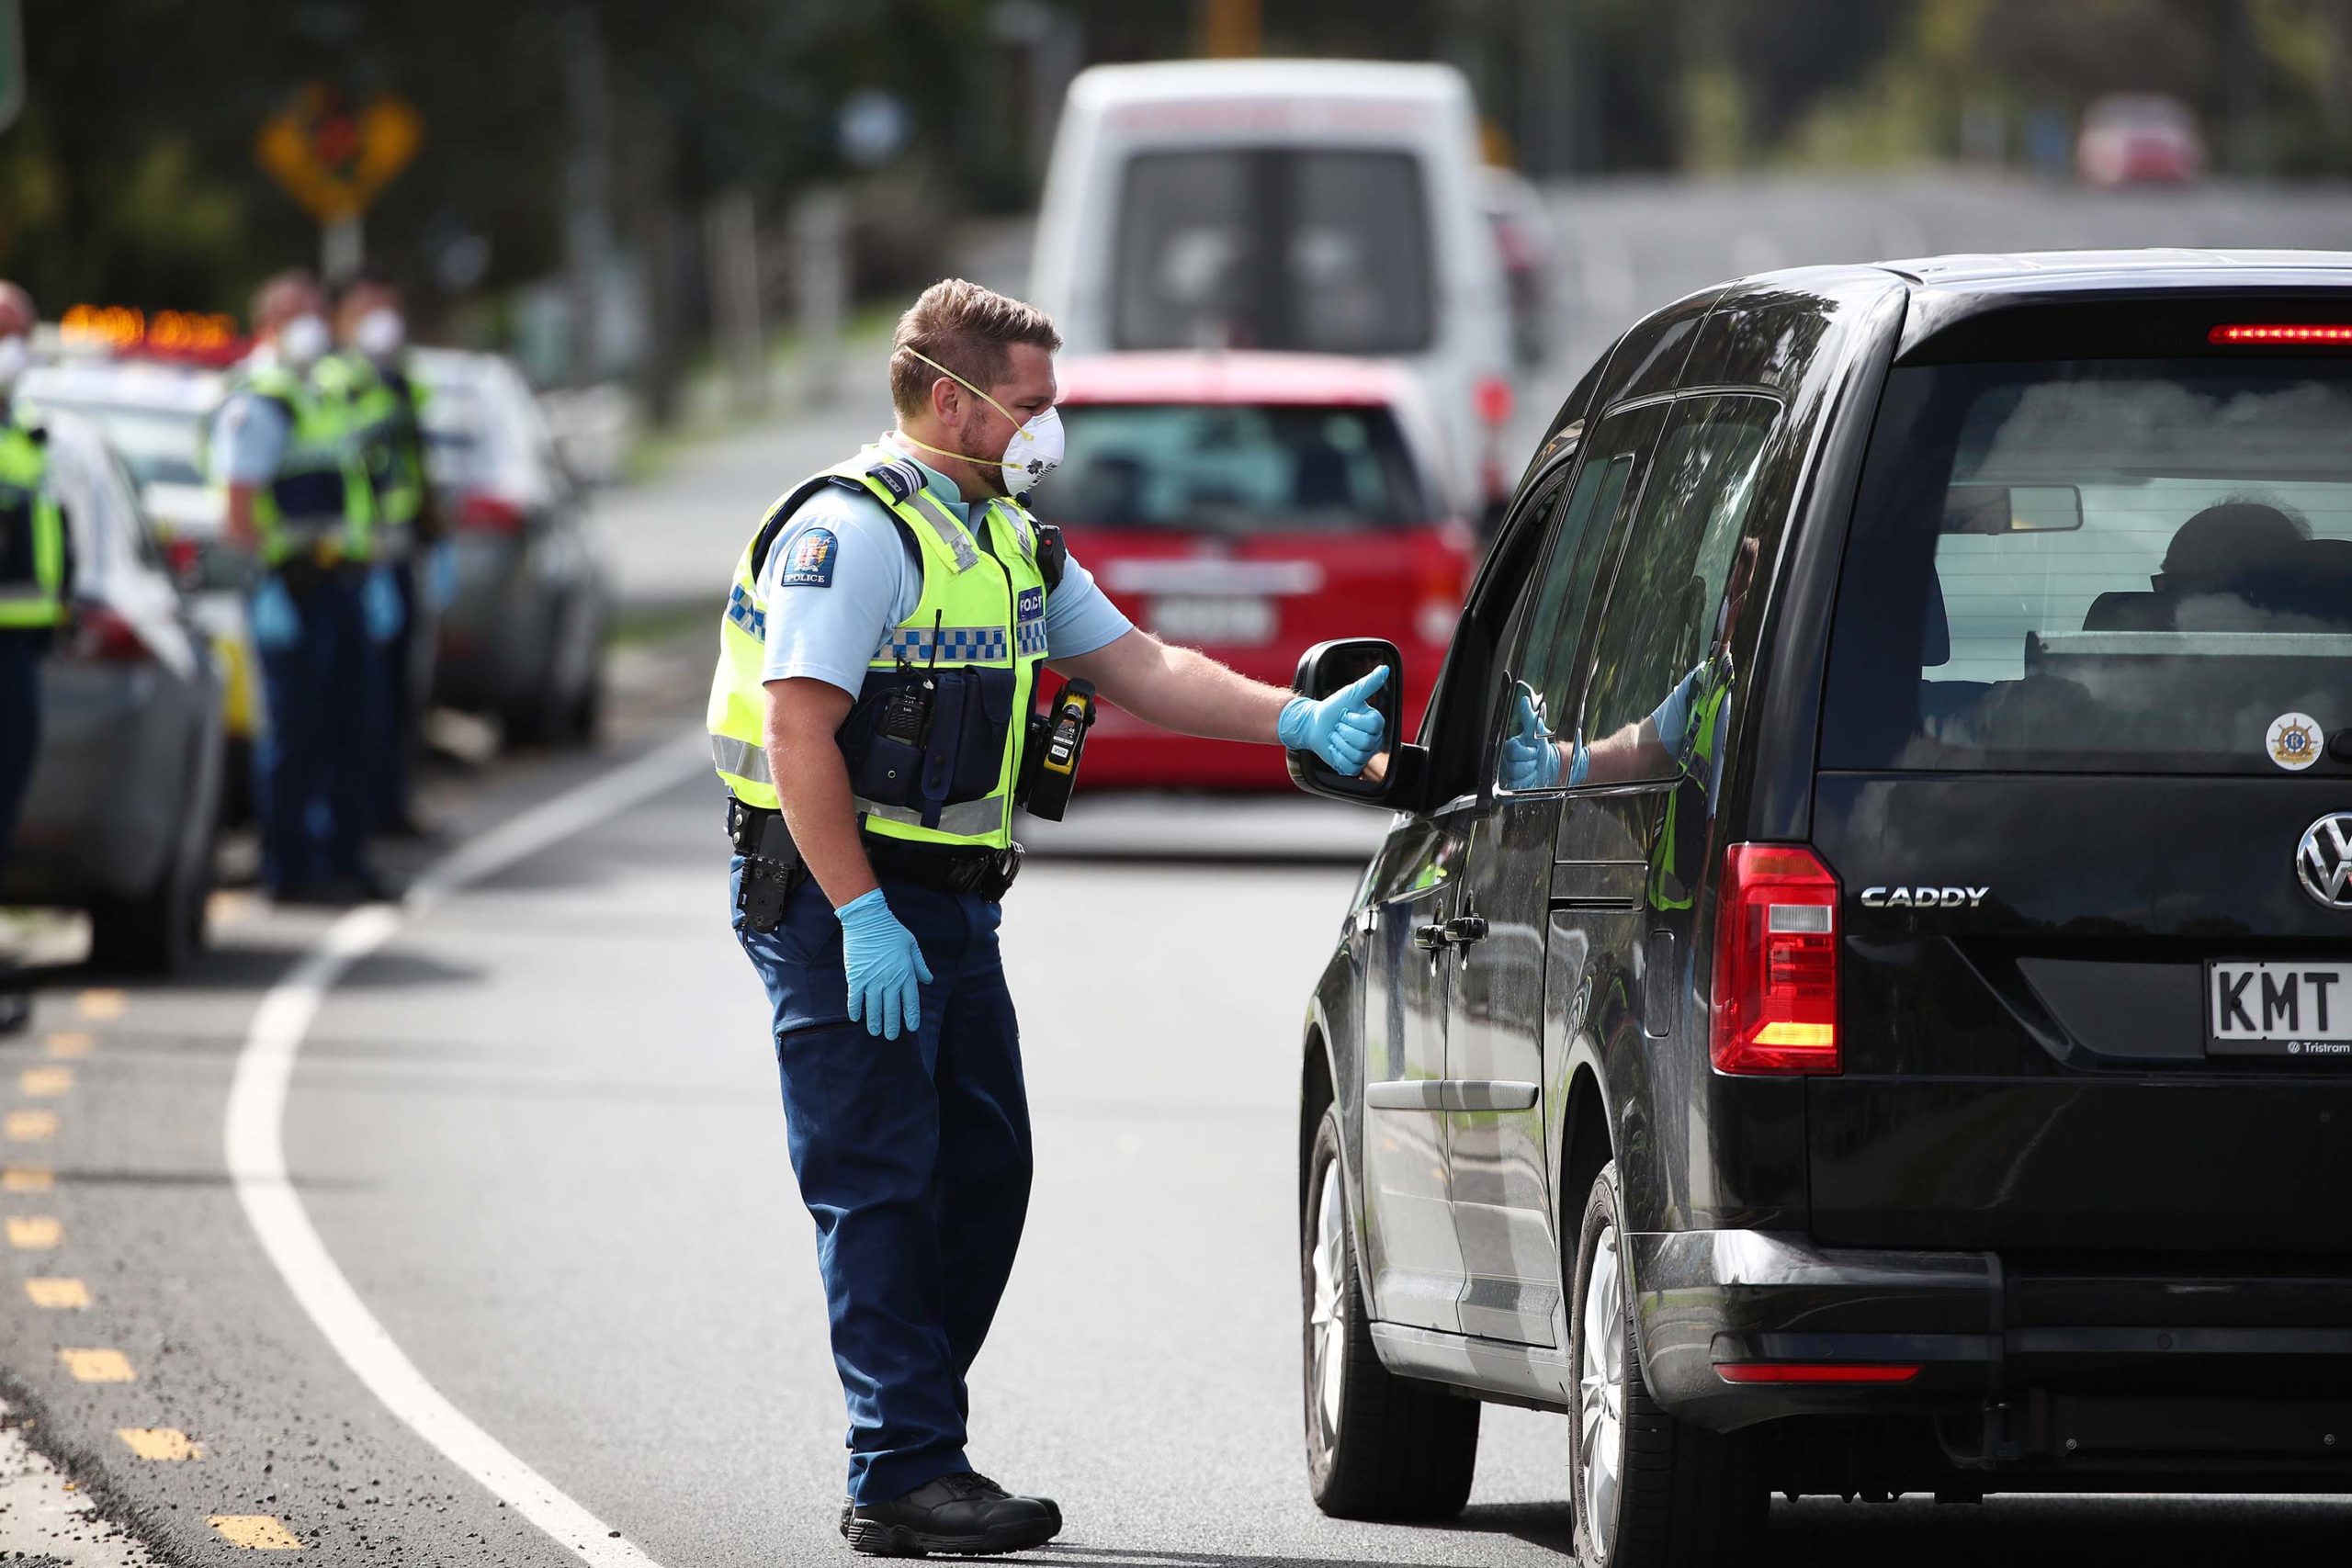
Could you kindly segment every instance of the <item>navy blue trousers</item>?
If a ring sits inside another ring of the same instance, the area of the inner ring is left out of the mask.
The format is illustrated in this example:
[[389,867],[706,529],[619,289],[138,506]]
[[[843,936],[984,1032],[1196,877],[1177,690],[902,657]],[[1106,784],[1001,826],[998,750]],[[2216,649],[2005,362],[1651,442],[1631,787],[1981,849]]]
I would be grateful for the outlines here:
[[[755,932],[736,913],[734,929],[771,998],[791,1163],[815,1224],[834,1357],[849,1409],[849,1495],[862,1503],[887,1501],[966,1463],[967,1375],[981,1348],[1009,1277],[1024,1222],[1033,1156],[1016,1020],[1000,960],[996,903],[884,881],[890,910],[916,937],[934,980],[922,987],[922,1028],[890,1042],[848,1021],[840,926],[820,887],[811,880],[796,889],[775,932]],[[740,888],[743,860],[735,858],[729,890]]]
[[293,597],[300,633],[287,646],[258,650],[267,710],[267,728],[254,748],[255,803],[262,852],[260,881],[268,892],[286,892],[364,874],[374,792],[368,773],[371,728],[378,694],[356,583],[330,577]]
[[0,630],[0,867],[5,867],[39,752],[41,730],[40,664],[51,637],[49,631]]

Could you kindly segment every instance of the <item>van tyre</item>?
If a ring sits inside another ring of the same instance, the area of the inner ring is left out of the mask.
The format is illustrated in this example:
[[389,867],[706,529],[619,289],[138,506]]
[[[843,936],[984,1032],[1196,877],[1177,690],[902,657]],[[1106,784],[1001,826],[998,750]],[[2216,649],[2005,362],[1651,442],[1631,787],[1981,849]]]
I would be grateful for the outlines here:
[[1396,1376],[1381,1364],[1374,1348],[1351,1239],[1345,1188],[1338,1156],[1341,1126],[1336,1108],[1325,1108],[1309,1156],[1302,1232],[1305,1422],[1311,1494],[1319,1509],[1335,1517],[1388,1521],[1430,1521],[1454,1517],[1467,1502],[1475,1472],[1481,1405],[1476,1401]]
[[1714,1568],[1743,1562],[1768,1517],[1769,1500],[1752,1438],[1714,1433],[1679,1420],[1651,1401],[1643,1378],[1631,1280],[1621,1248],[1619,1174],[1612,1160],[1597,1175],[1585,1203],[1576,1255],[1570,1342],[1572,1386],[1577,1401],[1571,1432],[1571,1483],[1575,1519],[1574,1549],[1580,1568]]

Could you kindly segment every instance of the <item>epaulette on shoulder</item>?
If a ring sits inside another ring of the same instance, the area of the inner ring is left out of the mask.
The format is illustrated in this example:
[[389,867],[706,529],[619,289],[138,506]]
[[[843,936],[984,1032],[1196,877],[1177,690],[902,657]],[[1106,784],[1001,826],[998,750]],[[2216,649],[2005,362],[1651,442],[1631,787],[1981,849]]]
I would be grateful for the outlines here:
[[882,484],[892,495],[894,502],[903,503],[924,487],[922,474],[910,459],[899,457],[881,459],[867,468],[867,476]]

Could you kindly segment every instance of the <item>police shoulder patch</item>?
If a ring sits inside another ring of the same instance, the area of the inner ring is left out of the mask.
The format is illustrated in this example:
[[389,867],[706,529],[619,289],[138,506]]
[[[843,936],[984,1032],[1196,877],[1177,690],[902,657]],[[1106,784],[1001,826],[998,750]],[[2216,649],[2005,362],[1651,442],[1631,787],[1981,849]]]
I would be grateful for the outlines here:
[[780,579],[780,586],[831,587],[839,543],[831,528],[817,526],[807,529],[794,539]]

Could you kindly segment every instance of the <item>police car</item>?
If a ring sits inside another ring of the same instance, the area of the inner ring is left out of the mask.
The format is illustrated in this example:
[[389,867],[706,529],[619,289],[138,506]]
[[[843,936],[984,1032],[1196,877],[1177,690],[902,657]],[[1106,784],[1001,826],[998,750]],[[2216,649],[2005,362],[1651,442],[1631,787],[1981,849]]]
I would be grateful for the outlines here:
[[[1078,356],[1057,367],[1069,457],[1033,499],[1040,518],[1062,525],[1072,553],[1130,619],[1171,641],[1199,647],[1245,674],[1279,684],[1288,680],[1300,650],[1319,639],[1369,627],[1415,652],[1405,710],[1416,718],[1455,619],[1474,559],[1475,534],[1453,511],[1438,422],[1416,378],[1396,366],[1340,356],[1231,352]],[[1277,790],[1285,781],[1280,756],[1262,747],[1170,736],[1106,705],[1088,739],[1084,785]]]
[[[223,545],[224,502],[204,475],[204,447],[210,422],[226,395],[227,369],[244,348],[215,317],[195,318],[209,329],[182,346],[195,326],[156,343],[142,313],[82,310],[68,313],[59,358],[25,372],[17,395],[27,407],[76,413],[95,423],[129,470],[172,576],[187,596],[193,619],[211,642],[221,677],[223,735],[232,754],[224,761],[224,799],[234,817],[244,810],[250,770],[244,755],[266,722],[245,613],[243,557]],[[96,323],[118,321],[139,323],[105,330]]]
[[[1568,1413],[1576,1553],[1590,1568],[1734,1562],[1764,1526],[1770,1493],[1972,1497],[2011,1491],[2352,1491],[2352,254],[2163,252],[1952,258],[1782,272],[1706,290],[1641,321],[1613,345],[1560,409],[1478,577],[1416,737],[1352,780],[1293,754],[1309,789],[1396,812],[1314,993],[1304,1036],[1301,1187],[1307,1456],[1315,1498],[1335,1515],[1435,1518],[1464,1506],[1486,1399]],[[1363,638],[1312,649],[1297,679],[1310,694],[1416,655]]]

